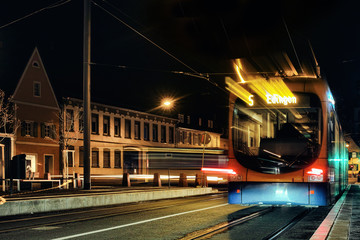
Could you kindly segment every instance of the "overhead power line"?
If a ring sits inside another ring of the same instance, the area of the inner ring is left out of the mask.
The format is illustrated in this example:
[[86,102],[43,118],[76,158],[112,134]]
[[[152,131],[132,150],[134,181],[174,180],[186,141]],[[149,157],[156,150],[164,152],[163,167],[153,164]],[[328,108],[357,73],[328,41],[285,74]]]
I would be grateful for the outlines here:
[[[134,28],[112,13],[94,1],[92,1],[95,5],[104,11],[117,20],[127,27],[140,36],[153,45],[158,48],[165,53],[174,59],[181,64],[189,69],[193,72],[197,74],[199,74],[199,72],[195,70],[172,54],[163,48],[147,37]],[[113,8],[115,8],[114,5]]]
[[62,1],[55,2],[55,3],[43,8],[31,13],[26,15],[22,17],[12,21],[4,25],[0,26],[0,29],[4,28],[8,26],[18,22],[32,16],[45,10],[46,10],[61,6],[71,1],[72,0],[60,0]]

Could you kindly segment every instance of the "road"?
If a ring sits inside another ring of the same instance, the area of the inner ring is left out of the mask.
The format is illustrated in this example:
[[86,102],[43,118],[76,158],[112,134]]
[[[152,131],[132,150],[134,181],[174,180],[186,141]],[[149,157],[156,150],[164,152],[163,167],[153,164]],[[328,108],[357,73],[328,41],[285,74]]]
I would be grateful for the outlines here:
[[[258,209],[265,209],[258,207],[252,208],[247,206],[233,205],[227,204],[227,196],[223,194],[164,200],[97,208],[85,209],[27,216],[0,218],[0,239],[122,239],[191,239],[192,235],[218,225],[232,221]],[[291,218],[302,209],[287,207],[287,210],[271,209],[271,216],[264,215],[245,224],[234,227],[229,230],[213,236],[214,239],[251,239],[250,234],[258,230],[260,225],[265,223],[267,234],[273,231],[269,224],[277,218],[275,214],[289,212]],[[312,228],[307,236],[317,227],[312,221]],[[321,222],[322,214],[316,221]],[[245,226],[253,226],[252,229]],[[260,219],[265,219],[265,222]]]

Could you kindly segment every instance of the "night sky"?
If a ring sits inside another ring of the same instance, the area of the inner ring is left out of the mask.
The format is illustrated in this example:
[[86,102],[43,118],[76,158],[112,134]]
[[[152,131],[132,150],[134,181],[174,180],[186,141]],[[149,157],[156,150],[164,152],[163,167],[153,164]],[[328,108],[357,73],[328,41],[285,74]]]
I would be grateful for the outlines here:
[[[226,0],[222,1],[204,0],[183,0],[179,1],[155,0],[122,1],[108,0],[95,0],[92,6],[92,101],[144,111],[149,111],[158,105],[161,97],[166,96],[180,98],[176,111],[204,111],[222,120],[226,118],[227,98],[223,88],[225,75],[231,76],[232,72],[229,59],[241,57],[268,56],[275,52],[286,51],[291,57],[294,53],[284,24],[285,22],[299,56],[310,40],[323,74],[327,79],[333,92],[344,129],[351,132],[352,108],[358,101],[360,85],[359,73],[360,69],[360,23],[357,0],[341,1],[319,0],[266,1],[250,0]],[[41,56],[57,97],[73,97],[82,98],[83,1],[79,0],[64,1],[48,0],[14,0],[0,3],[0,88],[12,94],[30,56],[34,48],[38,47]],[[55,3],[65,3],[48,9],[5,27],[1,26]],[[200,78],[173,72],[210,73],[210,81]],[[159,46],[167,51],[166,53],[127,27],[124,22],[135,29]]]

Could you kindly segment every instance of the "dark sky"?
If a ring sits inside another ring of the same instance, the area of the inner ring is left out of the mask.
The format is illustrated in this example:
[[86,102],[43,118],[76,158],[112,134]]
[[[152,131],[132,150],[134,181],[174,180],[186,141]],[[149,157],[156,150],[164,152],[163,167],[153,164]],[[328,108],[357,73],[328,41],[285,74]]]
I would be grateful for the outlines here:
[[[301,52],[311,42],[322,71],[332,88],[343,123],[344,129],[351,130],[351,116],[348,114],[351,110],[359,82],[360,23],[357,0],[299,0],[285,1],[231,0],[216,1],[212,0],[183,0],[179,1],[155,0],[122,1],[108,0],[95,0],[92,6],[92,95],[94,101],[146,111],[156,106],[161,96],[170,95],[181,99],[178,106],[178,111],[183,106],[198,108],[216,115],[217,110],[226,109],[226,95],[221,89],[225,75],[219,73],[231,73],[229,59],[237,57],[247,57],[269,55],[277,51],[286,51],[290,56],[294,54],[284,22],[286,24],[297,51]],[[63,5],[44,10],[25,19],[5,27],[1,27],[8,23],[59,1],[53,0],[14,0],[0,3],[0,88],[12,93],[29,57],[37,45],[57,97],[82,97],[82,70],[83,0],[62,1]],[[125,23],[136,29],[168,52],[167,54],[149,42],[99,7],[105,9]],[[191,73],[217,73],[210,76],[210,82],[204,79],[173,73],[173,71],[181,71]],[[215,88],[214,83],[220,86]]]

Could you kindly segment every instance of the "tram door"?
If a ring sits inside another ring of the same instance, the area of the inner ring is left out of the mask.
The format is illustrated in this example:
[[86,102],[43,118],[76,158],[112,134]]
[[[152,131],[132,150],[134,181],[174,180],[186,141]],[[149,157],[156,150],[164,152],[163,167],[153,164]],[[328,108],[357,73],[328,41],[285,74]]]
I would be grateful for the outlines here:
[[124,151],[124,172],[130,173],[131,174],[135,174],[139,173],[139,152],[137,151]]

